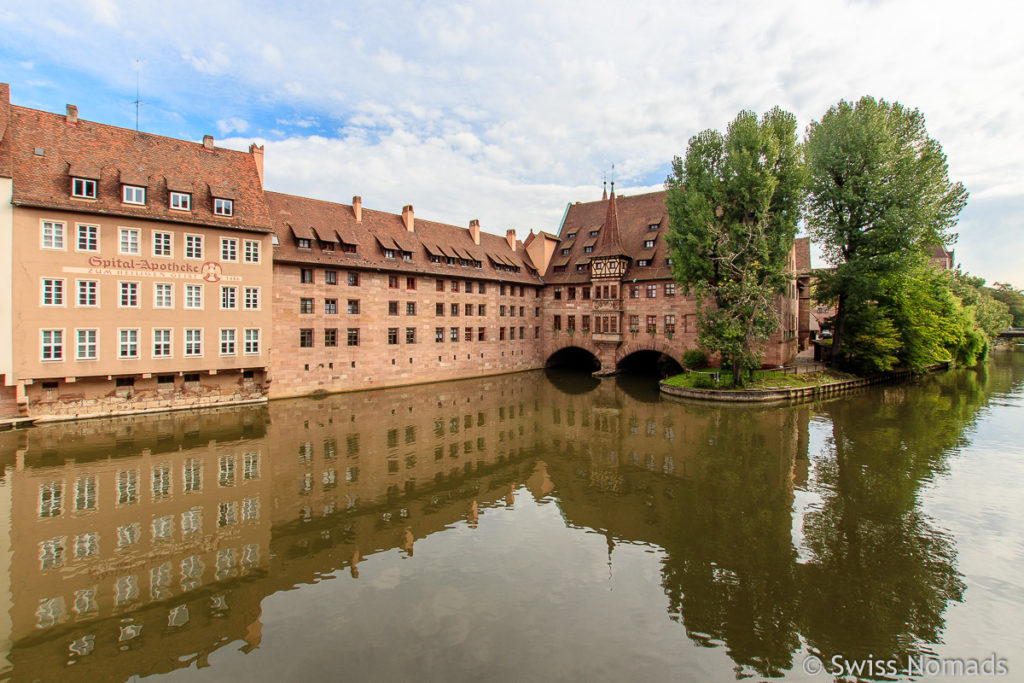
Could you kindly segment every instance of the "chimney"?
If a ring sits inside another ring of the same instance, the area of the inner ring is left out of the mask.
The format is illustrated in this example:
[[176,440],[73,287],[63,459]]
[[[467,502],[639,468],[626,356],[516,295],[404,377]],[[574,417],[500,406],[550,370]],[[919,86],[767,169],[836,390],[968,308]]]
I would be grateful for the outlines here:
[[402,210],[402,220],[406,230],[409,232],[414,232],[414,214],[413,205],[405,205]]
[[203,140],[203,146],[205,149],[212,150],[214,149],[214,139],[212,135],[204,135]]
[[508,229],[506,233],[506,239],[509,245],[510,249],[514,252],[516,251],[516,233],[514,229]]
[[66,122],[69,124],[77,124],[78,120],[79,114],[77,106],[71,104],[67,104],[66,109]]
[[360,196],[353,196],[352,201],[352,206],[355,218],[357,222],[361,223],[362,201]]
[[472,219],[469,224],[469,231],[475,245],[480,246],[480,227],[478,219]]
[[253,156],[257,171],[261,187],[262,189],[264,182],[264,146],[258,146],[254,143],[252,143],[249,148],[249,152]]

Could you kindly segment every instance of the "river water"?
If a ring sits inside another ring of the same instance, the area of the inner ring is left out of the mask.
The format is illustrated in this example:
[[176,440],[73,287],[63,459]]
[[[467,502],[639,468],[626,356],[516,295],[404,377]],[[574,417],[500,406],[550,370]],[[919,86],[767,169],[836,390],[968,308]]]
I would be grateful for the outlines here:
[[662,399],[649,379],[622,376],[606,380],[550,371],[273,403],[265,406],[58,424],[0,435],[0,650],[7,650],[0,680],[122,681],[150,675],[175,680],[719,680],[752,679],[831,680],[836,666],[861,666],[862,678],[880,678],[891,661],[903,678],[909,660],[952,678],[952,661],[1002,664],[1009,680],[1024,680],[1024,543],[1021,532],[1024,509],[1024,351],[998,351],[984,367],[929,376],[914,384],[879,387],[824,402],[780,407],[712,406]]

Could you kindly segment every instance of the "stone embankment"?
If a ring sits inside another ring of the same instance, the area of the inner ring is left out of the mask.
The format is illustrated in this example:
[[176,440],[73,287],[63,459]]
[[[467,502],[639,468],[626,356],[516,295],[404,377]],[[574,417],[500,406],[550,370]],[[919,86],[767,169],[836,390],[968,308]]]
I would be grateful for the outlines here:
[[[890,384],[908,381],[914,376],[910,370],[900,370],[855,379],[843,380],[804,387],[765,388],[761,389],[736,390],[704,389],[672,386],[664,382],[660,383],[661,392],[671,396],[700,400],[739,403],[764,402],[798,402],[834,396],[875,384]],[[949,363],[941,363],[929,368],[929,372],[949,368]]]

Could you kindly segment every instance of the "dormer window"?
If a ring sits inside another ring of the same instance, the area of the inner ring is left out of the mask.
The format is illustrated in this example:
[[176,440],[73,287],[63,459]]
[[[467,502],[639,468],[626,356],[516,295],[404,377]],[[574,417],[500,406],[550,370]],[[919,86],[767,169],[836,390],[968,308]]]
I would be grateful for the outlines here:
[[440,262],[440,256],[431,253],[430,258],[430,262],[432,263],[439,264]]
[[122,202],[128,204],[141,205],[145,205],[145,188],[143,187],[131,185],[122,185]]
[[584,253],[588,253],[588,254],[593,252],[593,247],[592,245],[588,245],[584,247]]
[[95,180],[82,178],[72,178],[72,196],[74,197],[95,199],[97,195],[97,185]]
[[384,254],[385,258],[395,258],[395,253],[394,249],[385,248],[384,250]]
[[170,199],[169,204],[170,208],[176,210],[189,211],[191,207],[191,195],[187,193],[177,192],[172,191],[170,194]]
[[343,253],[350,253],[354,254],[357,253],[357,245],[353,244],[342,243],[341,249]]
[[335,247],[334,242],[330,242],[320,241],[320,247],[321,251],[326,252],[335,252]]
[[650,267],[651,263],[650,259],[641,259],[637,261],[637,266],[641,268]]
[[563,255],[564,256],[569,254],[571,249],[569,248],[563,248],[561,251],[561,255]]
[[308,238],[297,238],[297,247],[300,249],[304,249],[308,250],[312,248],[312,240]]
[[644,241],[644,248],[653,248],[655,245],[655,240],[651,239]]
[[224,216],[233,216],[233,200],[221,198],[214,198],[214,207],[213,211],[215,215]]
[[572,232],[567,235],[567,239],[575,239],[577,235],[577,233],[576,232]]
[[649,230],[656,230],[660,227],[660,223],[650,223],[648,227]]
[[589,232],[589,236],[592,237],[597,237],[599,233],[599,230],[592,230]]

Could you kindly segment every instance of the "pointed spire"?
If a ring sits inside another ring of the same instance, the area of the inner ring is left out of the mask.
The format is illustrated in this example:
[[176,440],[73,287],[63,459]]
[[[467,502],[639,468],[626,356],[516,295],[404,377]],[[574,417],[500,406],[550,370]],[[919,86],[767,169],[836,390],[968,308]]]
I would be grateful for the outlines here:
[[602,201],[606,201],[608,197],[607,188],[607,180],[606,176],[603,180],[603,188]]
[[598,241],[592,257],[605,256],[627,256],[621,242],[618,224],[616,195],[615,194],[614,180],[611,180],[611,193],[606,200],[607,204],[605,224],[601,230]]

